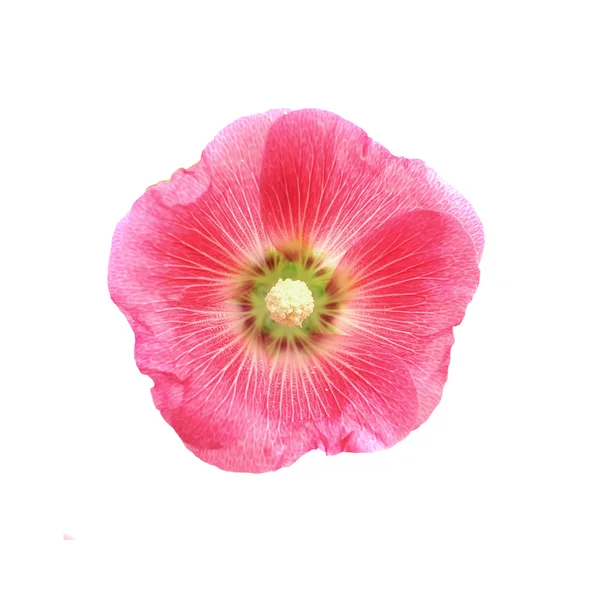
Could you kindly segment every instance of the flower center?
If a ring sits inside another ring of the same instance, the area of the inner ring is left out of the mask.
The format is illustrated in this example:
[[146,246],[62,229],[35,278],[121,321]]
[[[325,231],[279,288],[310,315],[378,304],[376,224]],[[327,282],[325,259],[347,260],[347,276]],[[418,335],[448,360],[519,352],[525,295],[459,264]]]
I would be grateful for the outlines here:
[[327,264],[324,255],[292,243],[282,250],[266,249],[261,261],[247,263],[231,281],[230,296],[233,309],[239,314],[238,331],[249,343],[263,351],[271,358],[283,353],[297,359],[319,353],[339,332],[338,322],[348,298],[344,283],[339,276],[334,276],[334,268]]
[[315,305],[313,295],[305,282],[300,280],[286,279],[279,278],[278,282],[273,286],[265,297],[265,303],[272,319],[279,324],[291,327],[296,326],[302,327],[302,322],[312,314]]

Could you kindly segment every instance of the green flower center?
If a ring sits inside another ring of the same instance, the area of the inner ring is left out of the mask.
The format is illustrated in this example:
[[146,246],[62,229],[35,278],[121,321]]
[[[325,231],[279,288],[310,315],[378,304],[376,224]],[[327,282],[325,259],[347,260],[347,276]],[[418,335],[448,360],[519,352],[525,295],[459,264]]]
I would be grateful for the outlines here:
[[337,333],[335,322],[343,302],[336,285],[332,285],[333,267],[327,265],[324,256],[308,250],[289,251],[284,254],[275,250],[268,250],[261,262],[247,264],[236,280],[232,299],[240,313],[240,327],[245,336],[263,348],[270,355],[283,351],[309,353],[316,350],[316,342],[326,334]]

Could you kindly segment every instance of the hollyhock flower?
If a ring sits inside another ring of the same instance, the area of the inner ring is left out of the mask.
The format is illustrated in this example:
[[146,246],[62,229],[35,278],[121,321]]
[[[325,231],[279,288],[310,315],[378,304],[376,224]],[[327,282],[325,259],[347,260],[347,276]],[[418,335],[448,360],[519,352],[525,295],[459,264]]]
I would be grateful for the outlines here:
[[313,448],[329,453],[372,451],[390,447],[424,422],[439,402],[447,375],[454,326],[460,323],[479,280],[478,262],[483,248],[483,229],[469,202],[441,181],[422,161],[395,157],[354,125],[333,114],[318,110],[272,111],[242,119],[225,128],[205,150],[199,163],[148,189],[119,224],[114,236],[109,268],[110,295],[128,319],[136,335],[135,357],[140,370],[154,379],[153,400],[163,416],[197,457],[230,471],[265,472],[288,466]]

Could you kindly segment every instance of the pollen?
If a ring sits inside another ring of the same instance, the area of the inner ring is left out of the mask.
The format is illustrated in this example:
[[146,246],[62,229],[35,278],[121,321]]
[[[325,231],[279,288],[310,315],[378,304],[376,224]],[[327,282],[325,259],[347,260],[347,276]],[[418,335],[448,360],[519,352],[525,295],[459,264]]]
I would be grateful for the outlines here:
[[265,297],[266,306],[273,320],[277,323],[291,327],[296,326],[302,326],[303,321],[312,314],[314,307],[314,300],[310,290],[304,281],[288,279],[280,279],[271,289]]

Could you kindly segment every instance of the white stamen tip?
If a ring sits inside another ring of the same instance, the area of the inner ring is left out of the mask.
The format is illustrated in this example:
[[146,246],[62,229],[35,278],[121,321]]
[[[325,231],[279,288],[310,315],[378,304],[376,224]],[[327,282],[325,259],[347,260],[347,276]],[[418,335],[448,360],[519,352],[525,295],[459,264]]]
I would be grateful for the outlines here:
[[304,281],[288,279],[284,280],[280,279],[271,289],[265,298],[266,306],[273,320],[280,324],[288,326],[302,326],[302,322],[313,312],[314,306],[314,300],[310,290]]

